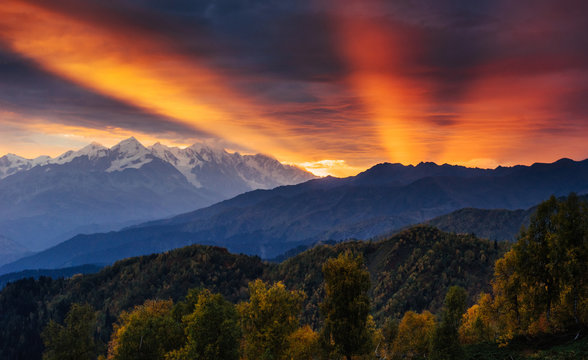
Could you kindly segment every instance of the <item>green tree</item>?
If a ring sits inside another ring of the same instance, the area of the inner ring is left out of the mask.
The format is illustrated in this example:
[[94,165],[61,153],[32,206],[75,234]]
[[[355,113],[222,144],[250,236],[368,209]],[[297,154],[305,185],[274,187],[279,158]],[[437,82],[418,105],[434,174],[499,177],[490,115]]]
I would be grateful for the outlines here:
[[558,210],[558,201],[553,195],[550,199],[540,204],[531,219],[528,230],[523,229],[517,242],[513,247],[516,258],[516,270],[526,287],[531,305],[537,314],[546,313],[547,319],[549,321],[553,303],[559,298],[559,282],[560,278],[558,275],[561,271],[559,262],[552,262],[553,253],[552,249],[553,245],[553,235],[556,231],[555,216]]
[[198,302],[199,296],[203,289],[199,288],[193,288],[188,290],[188,292],[184,298],[184,299],[175,303],[172,309],[172,314],[176,321],[181,322],[184,316],[188,315],[193,313],[195,307]]
[[45,349],[43,356],[43,360],[90,360],[96,358],[96,348],[94,340],[94,334],[96,323],[96,314],[93,308],[87,304],[80,304],[74,303],[67,314],[65,320],[65,326],[51,320],[42,333],[42,338],[45,345]]
[[532,216],[528,229],[521,229],[518,240],[511,250],[495,263],[495,271],[492,283],[493,296],[488,295],[481,298],[477,307],[468,312],[467,325],[461,330],[464,340],[471,341],[476,338],[486,338],[493,337],[497,340],[507,342],[515,336],[523,334],[535,334],[568,328],[571,324],[588,323],[588,274],[585,267],[588,262],[588,203],[572,192],[565,200],[558,200],[554,197],[540,204]]
[[349,359],[354,355],[362,355],[371,352],[373,345],[373,334],[369,324],[370,301],[367,293],[370,287],[370,278],[361,256],[355,256],[350,252],[345,252],[334,258],[327,260],[323,266],[323,271],[326,296],[320,307],[324,320],[321,336],[321,341],[326,351],[338,353]]
[[586,271],[586,264],[588,264],[588,205],[585,201],[581,201],[575,193],[571,193],[567,198],[559,204],[559,210],[556,219],[557,231],[551,253],[551,258],[562,262],[559,275],[562,279],[563,290],[567,292],[566,300],[570,303],[574,320],[576,324],[580,322],[579,309],[579,305],[580,299],[588,297],[588,271]]
[[467,292],[462,288],[458,286],[451,286],[446,295],[442,312],[441,321],[439,325],[436,329],[433,338],[431,359],[448,360],[459,359],[463,357],[463,352],[459,342],[459,329],[463,315],[466,310]]
[[227,301],[219,294],[213,294],[207,290],[203,290],[198,295],[194,310],[191,314],[184,316],[182,321],[185,327],[185,331],[187,338],[187,344],[180,350],[174,351],[167,356],[168,359],[173,359],[228,360],[235,360],[239,359],[239,348],[240,332],[238,315],[234,305]]
[[172,315],[172,308],[173,304],[171,300],[148,300],[142,305],[137,306],[130,312],[122,312],[114,328],[108,351],[108,359],[117,360],[159,360],[164,358],[165,354],[173,350],[182,347],[185,341],[182,326]]
[[250,300],[238,305],[242,328],[244,334],[243,353],[245,359],[254,360],[269,360],[286,359],[289,345],[289,337],[299,328],[299,320],[302,308],[302,303],[305,298],[304,292],[298,291],[288,291],[280,281],[270,286],[259,279],[249,284]]

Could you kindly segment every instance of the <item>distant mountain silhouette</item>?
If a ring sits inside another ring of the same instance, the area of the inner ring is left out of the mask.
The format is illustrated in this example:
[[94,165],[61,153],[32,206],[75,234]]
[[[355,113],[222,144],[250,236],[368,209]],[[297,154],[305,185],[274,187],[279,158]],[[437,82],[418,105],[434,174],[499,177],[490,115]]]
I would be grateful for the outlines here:
[[537,204],[552,195],[563,196],[573,191],[582,194],[588,191],[588,160],[578,161],[563,159],[554,163],[485,170],[427,163],[411,166],[400,166],[396,164],[384,164],[378,165],[354,177],[339,179],[331,177],[313,180],[297,185],[249,192],[206,208],[163,220],[150,222],[115,232],[90,235],[80,235],[43,252],[1,267],[0,272],[4,273],[39,267],[55,268],[92,263],[109,263],[121,258],[164,251],[194,243],[224,246],[231,251],[259,255],[265,258],[271,258],[300,245],[308,245],[322,240],[365,239],[461,209],[469,207],[488,209],[526,209]]

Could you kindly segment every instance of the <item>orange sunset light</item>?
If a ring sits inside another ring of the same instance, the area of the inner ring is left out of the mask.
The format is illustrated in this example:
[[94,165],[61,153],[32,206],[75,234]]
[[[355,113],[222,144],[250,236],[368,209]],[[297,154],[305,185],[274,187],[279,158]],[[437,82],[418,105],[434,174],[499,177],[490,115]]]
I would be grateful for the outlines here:
[[182,14],[174,5],[107,4],[92,0],[68,1],[11,0],[0,8],[0,62],[5,51],[11,62],[26,64],[28,77],[15,75],[11,81],[24,90],[8,91],[0,104],[0,153],[16,152],[29,157],[54,153],[95,140],[110,145],[132,134],[147,145],[159,141],[169,145],[185,146],[203,137],[215,139],[238,151],[267,153],[287,164],[297,164],[319,175],[349,176],[380,161],[414,164],[425,161],[485,167],[553,161],[565,156],[580,160],[588,156],[588,109],[584,102],[588,89],[588,44],[578,34],[588,30],[574,8],[547,2],[533,5],[503,1],[480,4],[414,4],[410,6],[378,0],[337,2],[330,0],[287,5],[265,4],[240,7],[194,4]]

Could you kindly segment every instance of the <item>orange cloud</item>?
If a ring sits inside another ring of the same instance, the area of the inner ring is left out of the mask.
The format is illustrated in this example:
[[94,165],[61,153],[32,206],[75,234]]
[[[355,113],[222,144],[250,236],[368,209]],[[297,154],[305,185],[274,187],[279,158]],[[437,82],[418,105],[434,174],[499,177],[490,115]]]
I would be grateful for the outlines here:
[[[513,22],[516,29],[510,29],[506,38],[500,30],[488,33],[494,37],[489,40],[482,37],[480,30],[475,41],[493,43],[496,49],[483,49],[497,52],[485,58],[467,47],[470,38],[463,39],[456,35],[448,40],[436,33],[447,31],[448,25],[432,13],[420,20],[402,16],[390,3],[382,0],[365,1],[352,0],[344,3],[330,2],[334,9],[331,20],[340,52],[350,69],[347,81],[366,109],[367,117],[378,129],[381,146],[386,149],[389,161],[414,164],[423,161],[435,161],[439,163],[494,165],[516,162],[530,163],[540,158],[544,161],[552,161],[566,155],[586,156],[586,152],[580,150],[580,138],[588,135],[588,126],[579,126],[577,134],[563,130],[569,124],[577,124],[581,121],[561,107],[561,89],[582,89],[580,82],[586,80],[586,72],[565,72],[566,66],[579,67],[579,58],[572,55],[549,54],[540,46],[542,32],[526,29],[527,23]],[[516,46],[544,51],[535,58],[529,55],[516,58]],[[542,29],[553,29],[546,16],[533,25]],[[451,53],[461,48],[472,59],[464,60]],[[561,136],[553,127],[562,129],[567,135]],[[472,42],[469,46],[474,47],[478,43]],[[449,64],[444,63],[446,58],[450,59]],[[462,67],[453,64],[463,62]],[[505,58],[492,59],[501,55]]]
[[[183,125],[181,129],[192,128],[222,138],[235,149],[269,153],[284,162],[301,164],[318,174],[350,175],[374,163],[384,161],[418,164],[420,160],[485,166],[555,160],[563,156],[579,158],[587,156],[584,140],[588,135],[584,98],[587,90],[586,51],[569,34],[580,33],[586,24],[579,11],[575,21],[567,21],[569,10],[545,5],[531,7],[499,1],[480,12],[463,17],[463,9],[431,3],[419,9],[381,0],[324,1],[327,11],[303,15],[297,13],[286,21],[272,17],[283,10],[270,11],[263,30],[278,28],[285,41],[274,46],[274,38],[262,38],[273,45],[243,53],[251,56],[228,66],[204,51],[195,55],[166,40],[186,35],[149,25],[149,16],[134,23],[111,7],[92,1],[82,3],[72,0],[13,0],[0,7],[0,44],[21,56],[30,59],[49,72],[98,93]],[[68,133],[80,141],[91,137],[108,145],[132,133],[147,144],[157,136],[172,144],[182,144],[182,134],[137,134],[134,128],[89,129],[100,121],[78,126],[58,126],[47,119],[27,119],[30,132],[55,138]],[[306,49],[298,31],[287,31],[300,20],[314,26],[335,48],[327,51],[316,45]],[[249,62],[268,49],[283,51],[275,56],[293,58],[258,72],[247,72]],[[316,26],[322,15],[330,26]],[[238,37],[222,46],[235,46]],[[518,21],[526,11],[528,21]],[[309,73],[314,75],[301,79],[296,76]],[[318,54],[306,56],[310,48]],[[208,29],[198,36],[210,36]],[[320,66],[308,66],[315,60]],[[492,15],[501,17],[499,24]]]
[[153,113],[160,114],[216,135],[244,147],[266,152],[292,160],[302,160],[296,154],[296,144],[289,143],[287,134],[283,134],[284,126],[275,119],[263,118],[253,102],[223,86],[226,81],[222,76],[195,61],[170,52],[166,45],[155,40],[146,41],[121,33],[113,33],[112,29],[102,28],[92,23],[85,23],[64,15],[20,1],[12,1],[0,8],[0,17],[8,24],[0,29],[1,38],[15,51],[36,61],[48,70],[82,85],[147,110]]

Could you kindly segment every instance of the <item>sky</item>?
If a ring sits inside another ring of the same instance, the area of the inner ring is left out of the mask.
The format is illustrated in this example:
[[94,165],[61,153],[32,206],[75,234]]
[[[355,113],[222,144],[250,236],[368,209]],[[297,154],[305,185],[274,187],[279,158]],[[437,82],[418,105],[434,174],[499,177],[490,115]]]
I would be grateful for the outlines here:
[[0,8],[0,154],[13,153],[30,158],[42,155],[55,156],[95,141],[110,146],[133,135],[147,146],[158,141],[171,146],[186,146],[198,141],[213,142],[233,151],[268,154],[287,164],[295,164],[321,175],[349,176],[380,162],[415,164],[425,161],[483,167],[550,162],[565,157],[583,161],[588,155],[588,2],[581,0],[342,0],[51,0],[5,0]]

